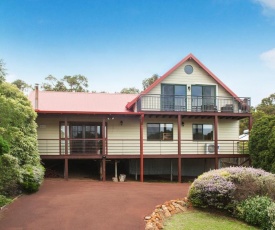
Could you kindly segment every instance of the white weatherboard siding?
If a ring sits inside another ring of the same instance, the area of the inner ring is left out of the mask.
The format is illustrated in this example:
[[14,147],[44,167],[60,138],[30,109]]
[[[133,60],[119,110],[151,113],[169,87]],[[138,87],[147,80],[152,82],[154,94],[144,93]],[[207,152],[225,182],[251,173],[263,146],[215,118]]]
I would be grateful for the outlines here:
[[50,117],[52,118],[37,118],[37,122],[38,126],[37,130],[38,136],[38,149],[40,154],[47,155],[58,155],[59,153],[59,118],[55,117]]
[[[151,90],[148,94],[161,94],[161,84],[175,84],[186,85],[187,87],[193,85],[216,85],[216,89],[217,91],[216,96],[230,96],[223,88],[218,86],[217,82],[202,69],[198,64],[191,60],[187,61],[173,72],[167,77],[158,85]],[[189,75],[185,73],[184,68],[187,65],[192,65],[193,67],[193,73]],[[191,91],[187,91],[187,95],[191,95]]]
[[[144,122],[144,154],[151,154],[155,155],[164,154],[177,154],[178,149],[177,145],[178,135],[177,123],[177,119],[173,118],[159,118],[153,117],[151,118],[146,118]],[[163,124],[164,123],[169,124],[173,124],[173,140],[171,141],[159,141],[147,140],[147,124],[150,123],[159,123]]]
[[238,140],[237,142],[239,135],[239,121],[233,120],[220,119],[218,129],[219,141],[218,143],[220,147],[219,152],[221,154],[237,154],[238,152]]
[[[108,121],[107,132],[108,137],[107,146],[108,155],[139,155],[140,153],[140,141],[139,143],[140,135],[140,119],[136,117],[132,117],[128,118],[125,117],[120,119],[116,119]],[[122,125],[121,126],[120,121],[124,121]]]
[[[146,117],[144,123],[143,129],[144,147],[144,154],[162,155],[163,154],[178,154],[178,135],[177,118],[158,118],[154,117],[150,118]],[[140,155],[140,121],[139,117],[122,117],[111,120],[106,120],[107,124],[107,151],[109,155]],[[64,118],[56,116],[57,117],[45,118],[38,118],[38,135],[40,152],[46,155],[59,155],[59,147],[64,155],[64,148],[65,141],[61,142],[61,146],[59,146],[59,127],[60,121],[64,122]],[[181,154],[202,154],[207,153],[205,149],[207,144],[215,143],[212,141],[193,141],[192,124],[210,124],[214,125],[214,119],[189,119],[185,118],[181,120],[184,122],[184,126],[181,126]],[[238,153],[237,144],[238,137],[239,121],[220,119],[218,126],[219,153],[222,154]],[[173,124],[173,141],[153,141],[147,140],[147,123],[164,123]],[[102,118],[88,117],[82,117],[76,116],[68,118],[68,123],[73,122],[102,122]],[[121,125],[121,121],[124,123]]]
[[[191,90],[188,90],[188,87],[191,87],[193,85],[212,85],[216,86],[216,104],[219,112],[222,106],[229,104],[234,104],[234,111],[238,111],[238,104],[224,88],[217,84],[217,82],[195,62],[191,60],[187,61],[167,77],[159,84],[152,89],[147,95],[147,96],[142,98],[141,105],[142,110],[159,111],[161,110],[161,99],[156,96],[161,94],[161,84],[173,84],[186,85],[187,91],[187,111],[191,110]],[[187,65],[192,65],[194,70],[192,74],[189,75],[185,73],[184,68]],[[178,101],[179,104],[184,104],[186,103]],[[183,100],[185,99],[179,98],[176,100]]]

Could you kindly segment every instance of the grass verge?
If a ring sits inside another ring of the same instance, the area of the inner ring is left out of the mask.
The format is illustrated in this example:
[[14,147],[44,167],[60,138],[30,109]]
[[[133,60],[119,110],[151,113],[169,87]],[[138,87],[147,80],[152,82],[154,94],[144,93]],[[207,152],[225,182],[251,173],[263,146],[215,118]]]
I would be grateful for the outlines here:
[[176,214],[171,217],[164,222],[164,229],[167,230],[183,230],[181,229],[188,230],[230,230],[234,229],[243,230],[253,230],[260,229],[255,227],[247,225],[246,223],[237,220],[233,218],[228,217],[221,214],[205,212],[200,210],[193,209],[182,213]]

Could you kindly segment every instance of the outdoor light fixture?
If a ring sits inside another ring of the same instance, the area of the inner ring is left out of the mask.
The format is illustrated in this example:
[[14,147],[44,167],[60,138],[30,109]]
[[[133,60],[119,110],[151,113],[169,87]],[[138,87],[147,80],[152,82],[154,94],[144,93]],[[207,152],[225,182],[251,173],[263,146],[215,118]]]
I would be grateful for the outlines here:
[[184,126],[184,122],[182,122],[182,126]]
[[120,123],[121,127],[123,125],[123,121],[121,119]]
[[188,87],[188,91],[190,91],[191,87],[189,85]]

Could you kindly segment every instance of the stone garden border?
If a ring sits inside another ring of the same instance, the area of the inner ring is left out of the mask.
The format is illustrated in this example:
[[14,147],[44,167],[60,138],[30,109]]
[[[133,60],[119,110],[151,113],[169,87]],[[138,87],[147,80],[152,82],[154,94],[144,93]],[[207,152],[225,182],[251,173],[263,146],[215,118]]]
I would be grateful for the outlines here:
[[185,198],[181,198],[173,200],[167,201],[164,204],[156,206],[154,211],[153,212],[150,216],[146,216],[144,219],[146,223],[145,228],[145,230],[157,230],[162,229],[164,228],[163,224],[164,220],[170,217],[174,214],[187,211],[187,208],[191,206],[186,197]]

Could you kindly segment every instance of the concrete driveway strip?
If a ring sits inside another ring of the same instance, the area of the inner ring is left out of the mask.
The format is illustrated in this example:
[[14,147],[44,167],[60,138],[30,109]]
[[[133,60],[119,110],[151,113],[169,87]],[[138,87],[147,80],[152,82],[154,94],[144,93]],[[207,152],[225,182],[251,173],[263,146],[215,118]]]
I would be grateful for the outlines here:
[[46,179],[38,192],[34,194],[22,196],[13,203],[0,211],[0,229],[3,230],[60,230],[75,230],[79,229],[84,230],[125,230],[145,229],[144,217],[152,212],[157,204],[161,204],[168,200],[185,197],[187,194],[190,184],[186,183],[182,184],[176,183],[160,183],[120,182],[116,183],[112,182],[102,182],[72,179],[68,181],[60,179]]

